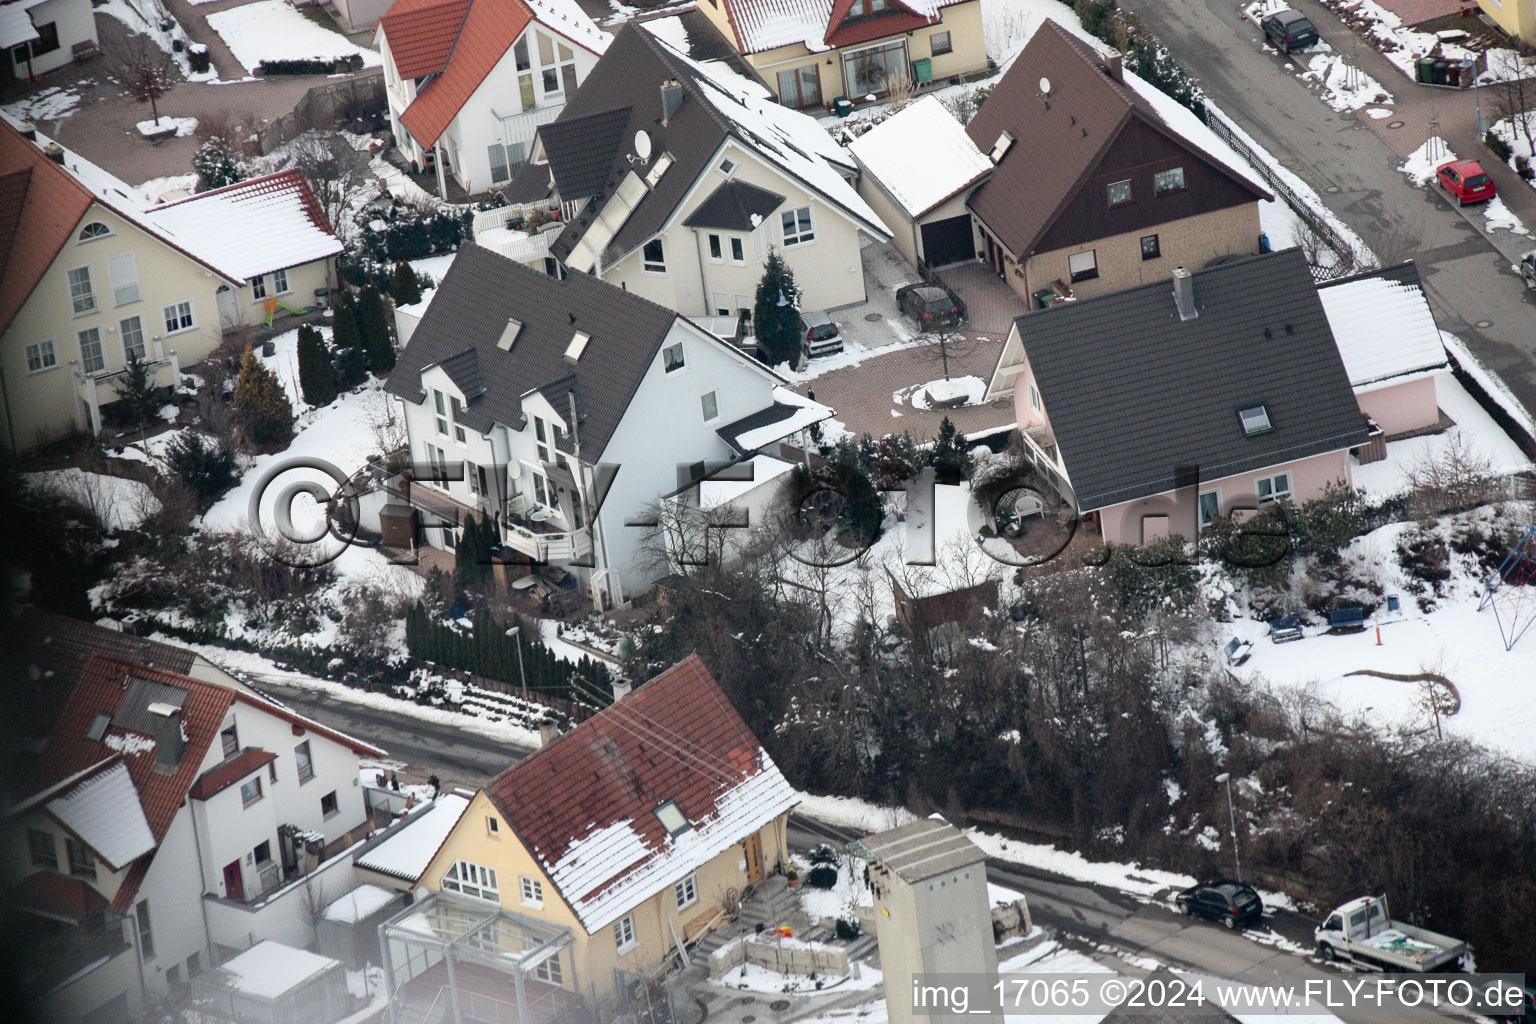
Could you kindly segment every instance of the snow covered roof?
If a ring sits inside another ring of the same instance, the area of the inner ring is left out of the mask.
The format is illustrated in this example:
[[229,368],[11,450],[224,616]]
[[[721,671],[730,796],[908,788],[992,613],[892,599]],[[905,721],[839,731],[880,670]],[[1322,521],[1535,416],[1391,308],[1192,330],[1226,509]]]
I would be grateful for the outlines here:
[[[894,0],[884,16],[858,19],[844,26],[843,19],[851,13],[852,0],[722,0],[741,52],[750,54],[802,42],[809,52],[819,52],[851,42],[904,32],[911,28],[914,14],[929,23],[938,17],[939,10],[968,0]],[[840,27],[868,26],[856,39],[833,38]]]
[[719,436],[739,452],[751,452],[797,433],[815,423],[831,418],[835,414],[831,408],[798,394],[783,386],[775,386],[773,393],[773,404],[767,408],[717,429]]
[[419,812],[388,830],[375,844],[357,856],[354,862],[356,867],[381,873],[413,883],[418,880],[430,861],[463,814],[469,803],[468,798],[455,794],[440,795],[430,809]]
[[[727,475],[725,472],[699,482],[699,502],[702,507],[710,508],[727,503],[771,482],[793,469],[793,464],[767,455],[758,454],[731,468],[735,471]],[[751,479],[746,479],[745,467],[751,468]]]
[[21,0],[21,2],[8,3],[0,7],[0,47],[10,48],[36,40],[41,38],[26,11],[32,7],[38,6],[47,0]]
[[290,170],[237,183],[146,210],[147,219],[221,269],[245,279],[334,256],[343,251],[343,245],[330,228],[317,201],[297,170]]
[[127,765],[120,759],[105,769],[85,779],[46,804],[48,812],[96,852],[100,859],[116,870],[154,849],[157,842],[146,818]]
[[[695,654],[490,781],[485,791],[529,853],[535,857],[588,932],[592,934],[774,820],[799,802],[795,793]],[[682,817],[681,829],[664,822],[658,810],[670,802]],[[656,741],[658,736],[680,737],[671,741]]]
[[324,914],[325,919],[350,924],[362,921],[388,906],[399,898],[399,894],[371,884],[364,884],[355,888],[330,904]]
[[992,168],[991,160],[976,145],[959,122],[935,96],[927,96],[911,104],[855,140],[849,148],[860,164],[898,203],[909,216],[915,220],[987,176]]
[[1319,286],[1319,295],[1352,386],[1357,388],[1391,378],[1447,366],[1447,358],[1438,328],[1414,264],[1409,263]]
[[223,987],[249,997],[272,1001],[300,987],[321,973],[342,967],[341,961],[269,940],[264,940],[220,966],[215,974]]

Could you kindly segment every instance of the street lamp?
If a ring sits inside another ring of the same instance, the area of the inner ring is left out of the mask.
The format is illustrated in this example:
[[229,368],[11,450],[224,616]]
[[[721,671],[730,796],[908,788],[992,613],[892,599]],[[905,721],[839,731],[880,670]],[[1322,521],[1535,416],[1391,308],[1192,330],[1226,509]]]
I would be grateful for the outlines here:
[[1236,869],[1236,879],[1238,883],[1242,884],[1242,876],[1238,840],[1235,823],[1235,809],[1232,794],[1230,773],[1222,773],[1213,780],[1218,784],[1225,784],[1228,798],[1229,810],[1229,820],[1234,850],[1234,861]]
[[521,629],[520,625],[511,627],[506,631],[506,635],[515,639],[517,648],[520,682],[523,695],[526,698],[528,691],[526,683],[520,637]]

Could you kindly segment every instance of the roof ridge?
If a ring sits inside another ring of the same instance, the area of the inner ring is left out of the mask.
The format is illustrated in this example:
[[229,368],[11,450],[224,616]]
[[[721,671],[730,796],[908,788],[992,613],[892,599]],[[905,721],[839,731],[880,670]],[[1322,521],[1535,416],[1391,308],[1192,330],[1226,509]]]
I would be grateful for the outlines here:
[[689,93],[704,106],[712,120],[728,135],[736,136],[736,124],[724,115],[701,91],[702,82],[692,68],[676,64],[672,58],[684,56],[655,34],[632,23],[622,31],[633,30],[640,33],[646,44],[665,68],[675,76]]

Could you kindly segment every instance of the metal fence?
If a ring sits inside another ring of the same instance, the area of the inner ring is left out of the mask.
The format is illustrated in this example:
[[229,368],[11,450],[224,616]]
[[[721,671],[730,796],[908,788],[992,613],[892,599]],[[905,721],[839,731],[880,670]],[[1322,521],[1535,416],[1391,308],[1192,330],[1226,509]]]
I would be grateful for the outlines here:
[[1329,280],[1355,272],[1357,259],[1354,248],[1325,218],[1320,216],[1288,183],[1271,165],[1272,157],[1256,151],[1224,116],[1208,104],[1205,108],[1207,124],[1214,134],[1232,148],[1259,174],[1274,193],[1309,227],[1334,255],[1336,260],[1332,267],[1313,266],[1313,276],[1317,281]]
[[387,110],[384,75],[382,69],[375,69],[345,79],[329,80],[308,90],[295,105],[293,111],[275,118],[257,130],[260,152],[266,154],[307,131],[318,128],[333,128],[361,117],[370,121],[385,114]]

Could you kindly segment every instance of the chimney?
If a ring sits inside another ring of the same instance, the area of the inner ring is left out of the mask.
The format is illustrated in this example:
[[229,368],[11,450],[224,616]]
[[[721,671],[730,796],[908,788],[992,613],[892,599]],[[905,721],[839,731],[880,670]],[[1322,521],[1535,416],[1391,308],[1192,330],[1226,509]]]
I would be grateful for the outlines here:
[[150,714],[156,747],[155,758],[157,767],[173,768],[178,765],[184,751],[185,741],[181,721],[181,709],[173,705],[157,702],[148,705],[147,710]]
[[1118,51],[1111,51],[1104,55],[1104,69],[1109,78],[1117,82],[1123,83],[1123,55]]
[[65,151],[62,146],[55,142],[51,142],[42,148],[45,154],[48,158],[61,165],[65,165]]
[[1198,317],[1198,311],[1195,304],[1195,300],[1192,276],[1183,266],[1177,266],[1173,273],[1173,291],[1179,315],[1181,321],[1187,321]]
[[627,680],[622,678],[616,678],[612,684],[613,698],[615,703],[620,701],[630,694],[633,685]]
[[539,721],[540,748],[549,747],[561,734],[560,722],[552,714]]
[[662,125],[666,125],[676,113],[682,104],[684,97],[683,87],[676,79],[669,79],[661,84],[660,89],[662,109]]
[[18,130],[25,139],[35,142],[37,138],[37,130],[35,124],[29,120],[21,122],[18,126]]

